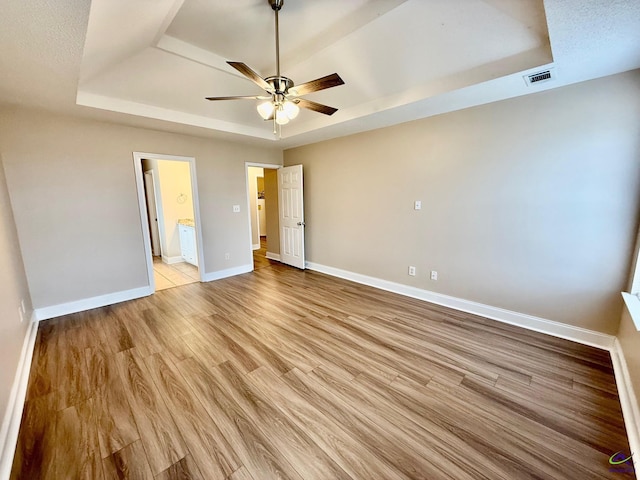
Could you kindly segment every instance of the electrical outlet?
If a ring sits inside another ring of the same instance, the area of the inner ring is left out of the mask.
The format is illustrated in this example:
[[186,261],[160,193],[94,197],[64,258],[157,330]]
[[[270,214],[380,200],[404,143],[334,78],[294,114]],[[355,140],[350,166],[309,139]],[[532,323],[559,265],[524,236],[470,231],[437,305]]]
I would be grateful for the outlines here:
[[432,280],[438,281],[438,272],[433,270],[432,270],[430,274],[431,281]]
[[240,211],[240,205],[233,205],[233,212],[235,213],[239,213]]
[[408,269],[408,275],[413,276],[417,275],[416,274],[416,267],[414,266],[409,266]]
[[24,316],[21,308],[19,307],[18,306],[18,311],[21,324],[24,320]]
[[230,260],[230,253],[225,253],[225,260]]
[[417,210],[421,210],[421,202],[420,200],[416,200],[414,203],[414,209]]

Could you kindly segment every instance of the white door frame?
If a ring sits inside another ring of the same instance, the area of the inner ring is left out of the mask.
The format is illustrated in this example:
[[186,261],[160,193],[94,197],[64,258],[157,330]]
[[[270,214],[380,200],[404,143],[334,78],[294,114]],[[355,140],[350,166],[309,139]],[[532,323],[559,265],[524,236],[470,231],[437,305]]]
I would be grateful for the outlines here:
[[[249,180],[248,167],[257,167],[267,169],[278,169],[284,166],[281,164],[272,164],[249,162],[245,162],[245,181],[247,201],[247,208],[248,212],[247,216],[248,222],[248,248],[253,257],[253,242],[252,238],[251,215],[250,201],[249,186]],[[253,259],[252,257],[252,271],[254,270]]]
[[[143,171],[143,177],[145,184],[145,188],[147,208],[147,213],[154,213],[156,217],[155,222],[155,240],[157,248],[157,252],[159,255],[154,251],[154,222],[149,218],[149,224],[151,228],[151,247],[153,255],[155,256],[162,256],[162,249],[159,230],[159,216],[156,192],[156,182],[154,172],[152,169],[147,171]],[[150,199],[153,203],[153,211],[151,212]],[[152,195],[149,195],[149,187],[152,189]],[[148,182],[146,176],[150,176],[150,182]],[[152,184],[149,186],[148,183]]]
[[140,152],[133,152],[133,158],[140,215],[141,225],[143,236],[149,284],[153,292],[155,290],[155,284],[153,268],[153,261],[147,211],[145,201],[144,185],[142,163],[142,159],[151,159],[189,162],[193,202],[198,261],[198,266],[200,281],[204,282],[205,270],[202,237],[202,229],[200,217],[199,198],[197,184],[196,159],[191,157]]

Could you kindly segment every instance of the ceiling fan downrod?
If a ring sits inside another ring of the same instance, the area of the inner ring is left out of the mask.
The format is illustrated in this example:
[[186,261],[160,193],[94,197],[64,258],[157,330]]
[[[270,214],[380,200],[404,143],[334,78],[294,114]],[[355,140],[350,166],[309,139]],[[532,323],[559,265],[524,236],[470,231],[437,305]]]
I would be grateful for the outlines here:
[[281,77],[280,70],[280,54],[279,31],[279,12],[283,6],[285,0],[268,0],[269,3],[275,14],[275,42],[276,64],[276,76],[265,79],[267,82],[273,85],[275,92],[272,98],[272,104],[275,109],[273,116],[273,122],[274,134],[281,134],[281,124],[277,123],[278,114],[278,110],[282,110],[285,99],[285,95],[289,88],[293,87],[293,83],[289,78]]
[[285,0],[268,0],[271,7],[275,13],[275,34],[276,56],[276,77],[280,77],[280,64],[279,31],[279,12],[283,6]]
[[267,97],[258,95],[213,97],[205,97],[208,101],[229,100],[262,100],[257,106],[258,113],[265,120],[274,120],[274,134],[283,125],[296,118],[301,108],[307,109],[329,116],[334,114],[338,109],[299,97],[315,92],[345,84],[337,72],[296,86],[291,79],[281,75],[280,62],[279,13],[284,4],[284,0],[267,0],[275,15],[276,65],[276,75],[264,78],[244,63],[236,61],[227,61],[228,64],[239,72],[245,77],[267,92]]

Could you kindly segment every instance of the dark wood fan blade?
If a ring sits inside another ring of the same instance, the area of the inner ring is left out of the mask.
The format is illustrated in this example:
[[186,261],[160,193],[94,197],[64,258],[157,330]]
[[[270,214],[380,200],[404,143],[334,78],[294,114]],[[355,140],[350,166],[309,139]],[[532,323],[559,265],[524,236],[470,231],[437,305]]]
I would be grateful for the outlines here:
[[252,96],[227,96],[225,97],[206,97],[205,96],[206,100],[212,101],[225,100],[234,100],[251,99],[255,100],[260,99],[267,99],[270,97]]
[[294,95],[299,96],[345,84],[344,82],[337,73],[333,73],[333,74],[301,84],[290,89],[288,93]]
[[272,93],[273,89],[272,86],[261,77],[253,70],[245,64],[241,62],[234,62],[228,61],[227,63],[241,73],[246,77],[265,90]]
[[311,101],[304,99],[297,99],[296,102],[299,107],[304,108],[328,115],[333,115],[338,109]]

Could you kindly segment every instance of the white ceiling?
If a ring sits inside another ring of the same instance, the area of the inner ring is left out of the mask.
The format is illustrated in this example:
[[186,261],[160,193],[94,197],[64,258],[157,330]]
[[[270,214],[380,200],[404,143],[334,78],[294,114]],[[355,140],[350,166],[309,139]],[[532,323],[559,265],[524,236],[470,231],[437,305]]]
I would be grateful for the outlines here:
[[[282,73],[299,84],[337,71],[346,85],[311,94],[307,98],[339,108],[331,118],[308,110],[282,129],[282,140],[275,145],[271,122],[262,122],[255,109],[256,101],[207,102],[204,96],[257,95],[262,91],[227,65],[226,60],[242,61],[264,76],[275,75],[274,14],[265,0],[22,0],[4,0],[0,22],[0,102],[32,106],[140,126],[288,147],[389,125],[629,70],[640,67],[640,2],[636,0],[360,0],[286,0],[280,15]],[[521,76],[552,65],[557,79],[534,87],[527,87]]]

